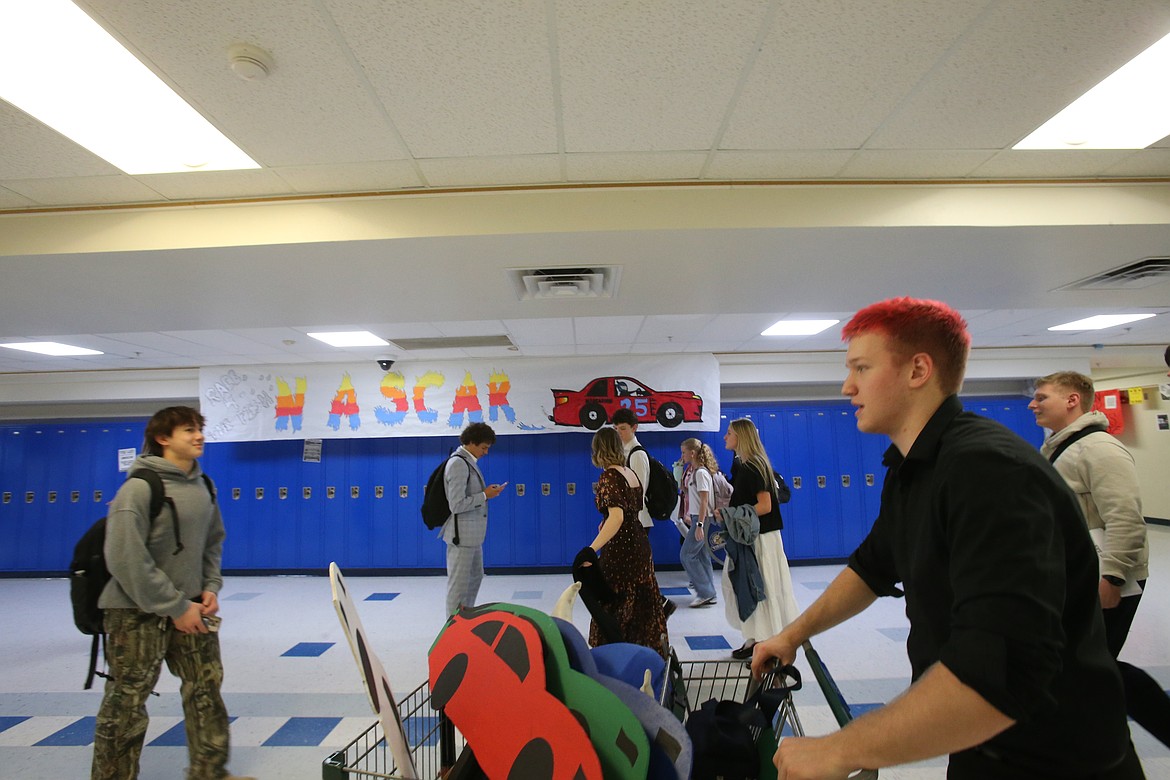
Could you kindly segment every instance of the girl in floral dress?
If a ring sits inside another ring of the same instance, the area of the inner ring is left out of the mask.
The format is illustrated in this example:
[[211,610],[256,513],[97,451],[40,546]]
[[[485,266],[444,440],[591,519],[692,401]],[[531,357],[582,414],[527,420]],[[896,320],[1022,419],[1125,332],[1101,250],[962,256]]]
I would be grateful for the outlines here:
[[[655,576],[650,541],[638,518],[643,502],[643,489],[633,471],[626,466],[621,439],[614,428],[606,427],[597,431],[592,442],[592,462],[602,470],[596,493],[596,506],[604,518],[590,547],[598,552],[603,580],[616,595],[616,600],[605,606],[621,629],[624,641],[639,644],[663,653],[667,629],[662,597]],[[590,622],[589,645],[597,646],[613,640],[603,636],[595,621]]]

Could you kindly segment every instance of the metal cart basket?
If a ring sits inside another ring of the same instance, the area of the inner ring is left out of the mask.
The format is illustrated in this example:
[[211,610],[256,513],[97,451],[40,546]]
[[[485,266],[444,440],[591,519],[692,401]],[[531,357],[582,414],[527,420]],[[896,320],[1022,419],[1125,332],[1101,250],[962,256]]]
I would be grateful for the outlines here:
[[[429,780],[441,776],[442,768],[452,766],[465,741],[444,716],[430,708],[428,683],[424,682],[399,701],[400,712],[419,778]],[[750,666],[743,661],[678,661],[671,652],[671,662],[680,669],[686,695],[678,698],[685,710],[684,717],[709,699],[744,701],[754,690]],[[349,778],[382,778],[398,780],[404,776],[397,773],[394,760],[384,740],[380,723],[376,721],[342,749],[327,757],[322,764],[322,780],[345,780]],[[800,736],[804,734],[789,691],[782,701],[775,724],[776,732]],[[876,773],[865,777],[876,777]]]

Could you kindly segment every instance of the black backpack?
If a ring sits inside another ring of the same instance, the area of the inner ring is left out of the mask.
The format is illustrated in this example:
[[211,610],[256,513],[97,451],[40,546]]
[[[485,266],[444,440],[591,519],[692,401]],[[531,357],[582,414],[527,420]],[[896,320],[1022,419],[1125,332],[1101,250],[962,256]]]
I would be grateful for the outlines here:
[[631,450],[627,459],[627,467],[634,452],[641,451],[646,453],[649,463],[648,485],[644,486],[644,497],[645,505],[651,517],[656,520],[669,520],[678,500],[679,494],[678,484],[671,470],[667,469],[663,464],[652,456],[639,444]]
[[[93,636],[89,667],[84,689],[91,689],[94,676],[109,677],[96,669],[99,643],[104,656],[104,631],[103,610],[97,606],[100,595],[111,578],[104,556],[104,547],[107,519],[103,517],[95,522],[82,536],[76,544],[70,566],[70,592],[75,626],[84,634]],[[173,500],[166,495],[160,475],[152,469],[135,469],[127,477],[142,479],[147,482],[151,489],[150,516],[151,522],[160,515],[164,504],[170,507],[177,547],[172,554],[177,554],[183,550],[177,514]],[[203,479],[214,503],[216,499],[215,489],[209,477],[203,473]]]
[[[446,465],[452,457],[461,457],[457,452],[451,454],[436,467],[428,478],[421,507],[421,513],[426,527],[431,530],[442,527],[452,514],[445,489],[444,480]],[[456,515],[452,542],[457,546],[459,542],[458,519]],[[469,480],[472,472],[469,465]]]

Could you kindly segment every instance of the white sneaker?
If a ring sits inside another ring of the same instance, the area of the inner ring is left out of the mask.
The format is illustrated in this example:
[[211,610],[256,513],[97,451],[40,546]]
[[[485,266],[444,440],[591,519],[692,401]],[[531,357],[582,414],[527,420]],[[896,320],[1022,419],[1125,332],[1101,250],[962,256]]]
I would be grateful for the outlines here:
[[714,596],[708,598],[696,597],[690,602],[689,607],[694,608],[712,605],[716,603],[716,599]]

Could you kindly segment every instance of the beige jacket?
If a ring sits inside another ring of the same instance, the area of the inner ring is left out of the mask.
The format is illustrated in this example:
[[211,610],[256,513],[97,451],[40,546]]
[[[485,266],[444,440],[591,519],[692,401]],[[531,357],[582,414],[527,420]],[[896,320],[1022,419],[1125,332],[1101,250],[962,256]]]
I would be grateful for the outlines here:
[[[1104,541],[1099,550],[1101,573],[1131,580],[1145,580],[1148,576],[1149,548],[1135,465],[1132,456],[1117,439],[1105,432],[1097,432],[1088,435],[1068,447],[1055,462],[1054,466],[1077,496],[1089,529],[1104,529]],[[1041,447],[1041,452],[1046,458],[1070,435],[1089,425],[1109,423],[1102,412],[1090,411],[1048,438]]]

